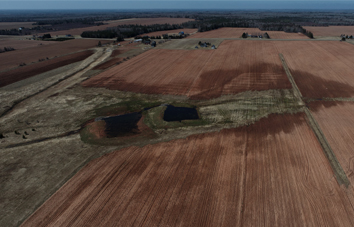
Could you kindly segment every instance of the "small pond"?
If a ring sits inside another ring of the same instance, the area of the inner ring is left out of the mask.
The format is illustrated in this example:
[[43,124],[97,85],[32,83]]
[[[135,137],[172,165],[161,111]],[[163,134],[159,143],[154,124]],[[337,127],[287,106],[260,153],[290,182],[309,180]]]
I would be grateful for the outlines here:
[[179,121],[181,122],[183,120],[192,120],[199,119],[198,113],[196,109],[195,108],[179,107],[175,107],[171,105],[167,105],[167,107],[164,113],[164,115],[163,120],[166,121],[170,122],[171,121]]

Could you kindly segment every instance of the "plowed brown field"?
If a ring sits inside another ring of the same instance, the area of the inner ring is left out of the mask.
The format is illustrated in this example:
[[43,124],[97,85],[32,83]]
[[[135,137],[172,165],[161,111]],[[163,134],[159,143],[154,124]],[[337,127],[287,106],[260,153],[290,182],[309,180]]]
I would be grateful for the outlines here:
[[12,70],[6,72],[0,73],[0,87],[2,87],[21,80],[40,74],[51,70],[83,60],[92,55],[93,51],[88,50],[85,51],[52,59],[34,64],[22,67]]
[[20,40],[12,39],[14,40],[6,39],[0,39],[0,48],[3,49],[3,47],[11,47],[15,48],[15,50],[23,49],[31,47],[37,47],[41,45],[50,45],[57,42],[48,42],[32,40]]
[[132,59],[108,70],[84,82],[83,86],[103,87],[125,91],[129,91],[142,93],[163,94],[186,95],[192,98],[199,99],[205,99],[219,97],[220,95],[233,94],[249,90],[287,89],[292,87],[282,66],[273,42],[245,41],[235,41],[229,40],[223,42],[217,50],[171,50],[157,49],[151,50]]
[[300,90],[303,96],[312,98],[333,97],[354,97],[354,46],[345,42],[333,41],[308,41],[304,42],[294,41],[289,41],[287,42],[275,42],[279,52],[283,54],[294,78],[296,83]]
[[261,34],[265,33],[263,32],[257,28],[233,28],[223,27],[225,28],[220,28],[215,30],[204,32],[199,32],[195,34],[188,37],[189,38],[241,38],[242,34],[245,32],[249,33],[250,34]]
[[312,112],[316,120],[320,126],[338,160],[342,167],[352,184],[354,183],[354,155],[353,151],[354,143],[354,102],[331,102],[325,101],[323,102],[313,102],[309,104]]
[[[33,62],[38,62],[39,58],[40,59],[52,58],[56,56],[64,55],[86,49],[96,47],[99,41],[100,40],[86,39],[75,39],[77,40],[72,40],[61,42],[56,42],[46,45],[42,46],[38,46],[30,48],[2,53],[1,52],[0,71],[20,66],[18,64],[25,62],[27,65]],[[101,40],[102,45],[103,44],[112,42],[113,41]]]
[[301,33],[289,33],[281,31],[263,31],[263,33],[267,32],[269,35],[271,39],[310,39],[307,36]]
[[192,21],[195,19],[183,18],[133,18],[131,19],[120,20],[112,21],[104,21],[104,23],[109,23],[104,25],[73,29],[65,30],[61,31],[51,32],[50,33],[52,36],[57,35],[64,35],[68,34],[75,35],[80,35],[85,31],[91,31],[104,30],[110,27],[115,27],[117,26],[126,24],[127,25],[136,25],[134,24],[142,25],[163,24],[181,24],[185,22]]
[[33,214],[22,226],[288,226],[290,222],[292,226],[354,226],[354,212],[347,196],[339,186],[315,136],[307,124],[303,112],[295,115],[273,115],[250,126],[213,133],[191,136],[185,139],[145,146],[144,148],[132,147],[111,153],[91,162],[70,180]]
[[340,37],[341,34],[350,35],[354,35],[354,26],[336,26],[322,27],[304,26],[305,29],[312,32],[314,35],[319,37],[323,36],[336,37]]

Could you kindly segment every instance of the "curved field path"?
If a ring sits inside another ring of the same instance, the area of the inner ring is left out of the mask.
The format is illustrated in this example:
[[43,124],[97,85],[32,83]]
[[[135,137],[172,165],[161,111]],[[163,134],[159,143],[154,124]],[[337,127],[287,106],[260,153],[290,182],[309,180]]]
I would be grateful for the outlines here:
[[146,146],[142,148],[132,147],[111,153],[93,161],[83,168],[32,215],[22,226],[288,226],[290,222],[292,226],[354,226],[354,213],[345,190],[337,184],[330,166],[314,134],[307,124],[304,113],[291,115],[272,115],[251,126],[192,136],[183,139]]
[[82,85],[89,87],[104,87],[115,90],[130,91],[139,93],[185,95],[195,99],[206,99],[218,97],[222,95],[235,94],[249,90],[288,89],[292,87],[288,80],[279,58],[274,42],[268,41],[246,41],[226,40],[221,44],[217,50],[174,50],[154,49],[146,52],[130,60],[108,70],[84,82]]

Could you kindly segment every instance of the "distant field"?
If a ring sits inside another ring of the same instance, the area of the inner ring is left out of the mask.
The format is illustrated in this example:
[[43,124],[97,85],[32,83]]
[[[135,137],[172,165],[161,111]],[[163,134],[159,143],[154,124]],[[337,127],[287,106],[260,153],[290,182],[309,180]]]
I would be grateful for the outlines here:
[[41,45],[46,45],[53,44],[53,42],[49,42],[33,40],[29,40],[23,39],[25,40],[13,39],[1,39],[0,37],[0,48],[8,47],[12,47],[16,49],[16,50],[23,49],[31,47],[37,47]]
[[271,39],[308,39],[308,37],[302,34],[294,33],[288,33],[281,31],[262,31],[257,28],[228,28],[224,27],[219,29],[214,30],[205,32],[199,32],[189,37],[190,38],[241,38],[241,37],[244,32],[249,34],[256,35],[262,35],[267,32],[269,35]]
[[0,22],[0,30],[4,30],[17,29],[21,27],[30,28],[37,26],[38,25],[31,25],[35,22]]
[[121,20],[113,21],[104,21],[104,23],[108,23],[109,24],[98,26],[94,26],[90,27],[73,29],[61,31],[49,32],[52,36],[59,35],[64,35],[68,34],[75,35],[80,35],[85,31],[89,31],[104,30],[110,27],[115,27],[119,25],[123,25],[126,24],[128,25],[133,24],[133,25],[137,24],[142,25],[163,24],[180,24],[185,22],[194,20],[195,19],[181,18],[134,18],[130,19]]
[[272,115],[250,126],[191,136],[187,138],[143,147],[130,147],[111,153],[91,162],[83,168],[34,213],[22,226],[195,226],[286,226],[290,223],[294,226],[351,226],[354,221],[354,212],[347,195],[334,179],[332,170],[314,134],[307,124],[303,112],[292,115]]
[[[211,45],[215,45],[216,49],[224,40],[225,39],[209,38],[189,39],[183,38],[185,39],[173,39],[162,44],[158,44],[156,48],[157,49],[174,49],[189,50],[193,50],[197,49],[194,47],[198,46],[198,49],[203,50],[211,49]],[[211,44],[207,47],[203,48],[198,45],[199,41],[204,42],[202,43],[207,42]]]
[[310,38],[301,33],[289,33],[281,31],[263,31],[264,33],[267,32],[269,35],[271,39],[308,39]]
[[241,38],[241,37],[244,32],[248,32],[250,34],[254,33],[254,34],[258,33],[263,34],[258,28],[229,28],[223,27],[225,28],[220,28],[215,30],[203,32],[199,32],[193,35],[188,37],[189,38]]
[[[51,44],[46,45],[33,47],[19,50],[2,53],[0,53],[1,60],[0,63],[0,71],[2,71],[16,67],[18,67],[20,63],[25,63],[28,65],[34,62],[38,62],[39,59],[54,58],[52,57],[64,55],[82,50],[83,50],[97,46],[99,40],[87,39],[79,39],[81,40],[75,39],[77,40],[72,40],[61,42],[56,42],[46,41]],[[112,42],[107,40],[101,40],[101,44]]]
[[2,87],[21,80],[40,74],[60,67],[83,60],[93,54],[93,51],[89,50],[77,53],[68,55],[61,57],[55,58],[34,64],[22,67],[12,70],[6,72],[0,73],[0,87]]
[[299,88],[303,96],[312,98],[335,97],[354,97],[354,46],[345,42],[333,41],[308,41],[304,42],[296,41],[288,41],[286,42],[275,42],[279,52],[283,53],[289,67],[297,85]]
[[349,35],[353,35],[354,37],[354,26],[338,26],[320,27],[308,26],[304,26],[305,29],[312,32],[316,38],[316,36],[319,37],[325,36],[332,37],[340,37],[341,34]]
[[155,49],[151,50],[132,59],[108,70],[84,82],[82,86],[95,87],[103,87],[125,91],[154,94],[163,94],[186,95],[195,99],[206,99],[213,98],[228,94],[234,94],[245,91],[250,90],[287,89],[292,87],[281,64],[274,42],[266,41],[262,42],[256,41],[243,41],[227,40],[222,43],[217,50],[175,50]]
[[162,36],[164,34],[177,34],[182,31],[189,34],[193,33],[197,31],[197,29],[175,29],[177,30],[172,30],[160,31],[148,33],[141,35],[144,36],[142,35],[153,36]]
[[354,142],[354,102],[342,102],[319,101],[315,102],[311,102],[309,105],[312,112],[328,141],[331,146],[333,151],[342,167],[349,179],[352,184],[354,183],[354,156],[353,152]]

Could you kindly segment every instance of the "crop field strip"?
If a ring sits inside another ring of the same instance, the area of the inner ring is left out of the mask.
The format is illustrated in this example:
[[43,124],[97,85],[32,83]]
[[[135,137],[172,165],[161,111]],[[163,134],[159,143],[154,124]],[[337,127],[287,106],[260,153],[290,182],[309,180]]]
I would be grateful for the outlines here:
[[304,27],[307,31],[311,31],[314,35],[316,37],[321,37],[325,36],[330,37],[337,37],[339,38],[341,34],[350,35],[354,35],[354,26],[336,26],[320,27],[308,26],[304,26]]
[[[157,49],[151,50],[104,72],[84,82],[82,85],[89,87],[104,87],[115,90],[130,91],[139,93],[160,94],[186,95],[194,99],[204,99],[215,98],[222,95],[233,94],[251,90],[287,89],[291,87],[284,70],[279,59],[274,42],[243,41],[227,40],[221,44],[217,50],[171,50]],[[254,55],[258,52],[266,51],[268,55],[258,54]],[[246,51],[246,49],[251,49],[251,51]]]
[[[333,173],[312,131],[306,123],[306,116],[302,113],[297,114],[273,115],[263,119],[251,126],[192,136],[187,138],[143,147],[130,147],[104,156],[91,162],[70,180],[33,214],[22,226],[95,226],[99,225],[110,226],[116,225],[129,226],[134,225],[153,226],[157,225],[168,226],[212,226],[249,225],[254,226],[261,225],[283,226],[289,223],[300,226],[305,224],[315,226],[350,226],[354,224],[354,212],[343,190],[332,177]],[[333,215],[322,215],[329,212]]]

